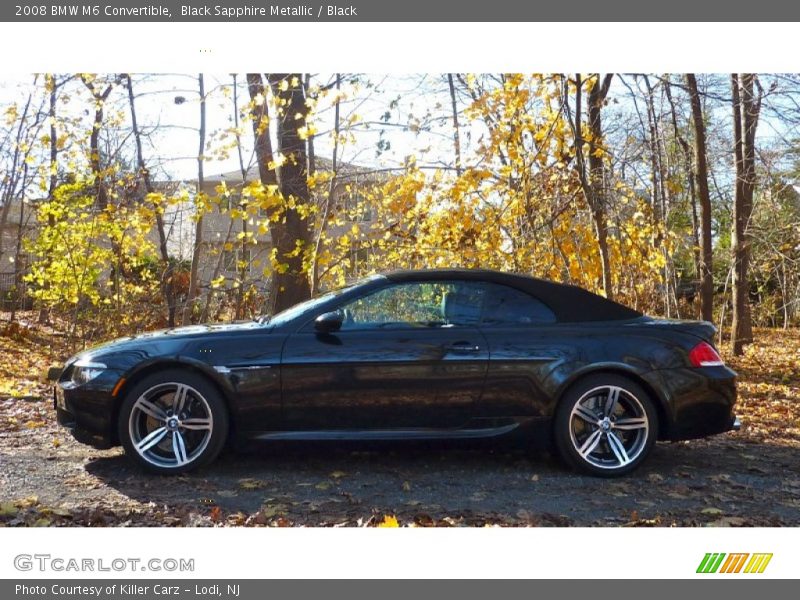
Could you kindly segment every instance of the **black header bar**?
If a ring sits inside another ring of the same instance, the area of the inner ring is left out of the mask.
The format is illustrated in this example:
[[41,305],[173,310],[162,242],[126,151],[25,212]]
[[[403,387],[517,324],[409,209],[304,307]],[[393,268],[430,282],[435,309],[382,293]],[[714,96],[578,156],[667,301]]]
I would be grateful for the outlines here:
[[[0,4],[0,21],[7,22],[613,22],[783,22],[800,20],[800,3],[783,0],[760,0],[756,3],[748,0],[603,0],[571,0],[567,1],[539,0],[354,0],[347,2],[248,0],[228,0],[203,2],[198,0],[116,0],[112,2],[97,2],[82,0],[53,1],[5,0]],[[599,29],[596,42],[602,44],[603,31]]]

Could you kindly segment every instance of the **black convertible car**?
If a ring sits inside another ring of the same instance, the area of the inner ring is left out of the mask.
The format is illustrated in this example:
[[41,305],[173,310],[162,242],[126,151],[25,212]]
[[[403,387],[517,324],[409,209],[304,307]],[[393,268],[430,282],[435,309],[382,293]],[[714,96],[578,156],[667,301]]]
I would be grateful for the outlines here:
[[295,306],[270,318],[241,324],[192,326],[127,337],[89,350],[71,358],[57,376],[55,403],[58,419],[79,440],[102,448],[121,444],[129,456],[152,472],[179,473],[210,463],[230,440],[362,440],[488,438],[518,434],[550,438],[568,464],[593,475],[612,476],[630,472],[644,460],[657,440],[683,440],[737,429],[735,373],[724,365],[712,344],[714,327],[706,322],[654,319],[576,287],[510,274],[481,270],[427,270],[378,275]]

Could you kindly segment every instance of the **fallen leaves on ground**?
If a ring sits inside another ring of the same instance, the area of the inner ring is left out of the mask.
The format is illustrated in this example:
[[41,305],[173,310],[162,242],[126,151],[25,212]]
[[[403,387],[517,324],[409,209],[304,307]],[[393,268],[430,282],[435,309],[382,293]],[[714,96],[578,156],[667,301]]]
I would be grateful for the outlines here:
[[746,347],[743,356],[734,357],[723,350],[725,361],[739,374],[737,412],[743,422],[743,432],[750,440],[775,442],[780,441],[800,448],[800,330],[757,329],[754,333],[755,341]]
[[399,527],[399,523],[397,519],[394,515],[386,515],[381,522],[377,524],[377,527],[382,528],[395,528]]
[[29,399],[39,399],[50,395],[50,386],[46,380],[47,370],[52,366],[62,363],[70,353],[63,338],[51,330],[44,329],[40,325],[24,321],[19,321],[12,324],[5,323],[0,316],[0,398]]

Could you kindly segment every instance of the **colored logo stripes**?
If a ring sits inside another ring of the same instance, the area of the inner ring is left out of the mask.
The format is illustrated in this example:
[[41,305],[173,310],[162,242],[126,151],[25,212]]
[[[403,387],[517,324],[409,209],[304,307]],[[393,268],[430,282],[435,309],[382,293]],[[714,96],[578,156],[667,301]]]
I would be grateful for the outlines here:
[[752,554],[746,553],[706,553],[697,569],[696,573],[763,573],[770,561],[773,555],[772,553],[756,553]]

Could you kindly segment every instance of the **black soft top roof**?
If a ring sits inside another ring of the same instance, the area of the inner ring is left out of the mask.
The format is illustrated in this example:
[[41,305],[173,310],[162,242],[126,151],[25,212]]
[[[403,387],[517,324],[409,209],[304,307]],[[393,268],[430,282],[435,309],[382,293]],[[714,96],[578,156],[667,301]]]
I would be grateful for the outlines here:
[[410,281],[446,280],[485,281],[512,287],[536,297],[547,305],[554,313],[559,322],[579,322],[635,319],[642,316],[642,313],[607,299],[576,286],[564,284],[522,275],[482,269],[432,269],[430,270],[411,270],[390,272],[384,276],[394,282]]

